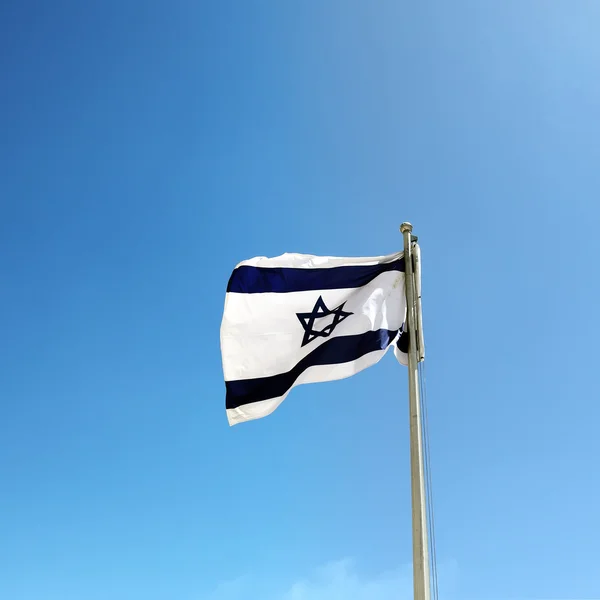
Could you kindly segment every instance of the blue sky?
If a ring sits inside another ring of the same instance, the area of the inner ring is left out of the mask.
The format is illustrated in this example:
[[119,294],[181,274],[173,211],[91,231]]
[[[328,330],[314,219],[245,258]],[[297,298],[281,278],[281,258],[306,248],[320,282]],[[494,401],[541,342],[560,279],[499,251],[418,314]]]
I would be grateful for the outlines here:
[[600,598],[597,543],[600,525],[597,355],[600,158],[600,3],[532,0],[370,3],[345,0],[291,2],[9,1],[0,4],[0,595],[9,600],[384,600],[410,598],[410,509],[406,375],[392,357],[348,381],[297,388],[271,418],[228,428],[218,338],[226,283],[234,264],[251,256],[298,252],[341,256],[385,254],[401,250],[400,222],[411,220],[422,244],[428,390],[441,599],[448,600]]

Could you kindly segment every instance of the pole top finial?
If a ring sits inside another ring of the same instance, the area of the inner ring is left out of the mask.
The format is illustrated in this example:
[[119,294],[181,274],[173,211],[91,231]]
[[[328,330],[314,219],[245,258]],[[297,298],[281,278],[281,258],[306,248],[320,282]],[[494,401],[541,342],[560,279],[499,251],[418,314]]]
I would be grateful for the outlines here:
[[408,222],[405,222],[401,224],[400,229],[401,233],[408,233],[412,232],[413,228],[412,224]]

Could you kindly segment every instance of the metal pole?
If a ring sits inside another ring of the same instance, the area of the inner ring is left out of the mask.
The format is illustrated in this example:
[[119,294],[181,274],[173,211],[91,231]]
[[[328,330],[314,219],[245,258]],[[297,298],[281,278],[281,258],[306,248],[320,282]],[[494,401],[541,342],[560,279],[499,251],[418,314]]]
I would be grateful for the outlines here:
[[417,322],[417,303],[414,276],[412,250],[413,252],[412,232],[413,226],[409,223],[403,223],[400,229],[404,238],[404,248],[407,309],[407,325],[409,336],[408,365],[409,394],[411,482],[412,504],[413,562],[414,600],[430,600],[430,583],[428,542],[423,455],[423,440],[421,426],[419,380],[418,375]]

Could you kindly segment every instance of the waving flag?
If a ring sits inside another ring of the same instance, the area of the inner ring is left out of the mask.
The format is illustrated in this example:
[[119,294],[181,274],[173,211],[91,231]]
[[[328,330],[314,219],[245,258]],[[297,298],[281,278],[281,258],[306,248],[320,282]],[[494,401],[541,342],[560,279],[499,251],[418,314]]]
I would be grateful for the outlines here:
[[401,364],[405,364],[405,341],[400,339],[405,316],[404,265],[403,253],[386,256],[366,258],[319,257],[299,254],[287,254],[274,258],[259,257],[240,263],[232,273],[227,290],[221,330],[221,349],[226,388],[226,411],[230,425],[263,417],[273,412],[295,385],[336,380],[351,376],[378,362],[393,343],[397,341],[396,354]]

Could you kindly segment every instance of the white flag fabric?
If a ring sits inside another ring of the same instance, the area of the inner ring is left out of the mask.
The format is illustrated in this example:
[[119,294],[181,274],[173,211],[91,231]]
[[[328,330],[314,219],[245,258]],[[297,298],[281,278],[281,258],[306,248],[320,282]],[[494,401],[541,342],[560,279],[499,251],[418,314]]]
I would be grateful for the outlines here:
[[320,257],[298,254],[286,254],[273,258],[258,257],[242,262],[234,270],[228,284],[221,328],[221,350],[226,389],[226,413],[230,425],[267,416],[275,410],[295,385],[328,381],[349,377],[378,362],[392,344],[400,363],[406,364],[406,340],[402,333],[406,309],[403,253],[386,256],[365,258]]

